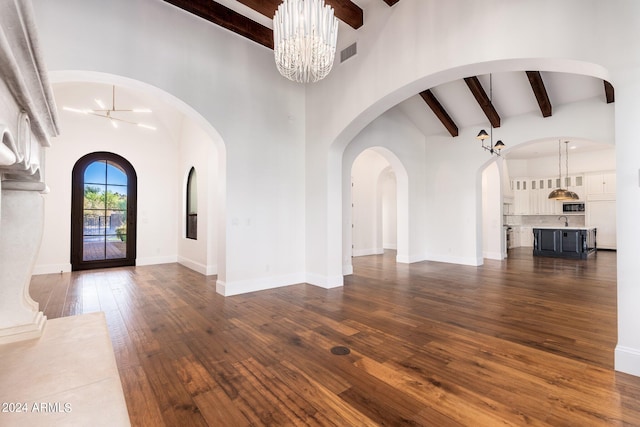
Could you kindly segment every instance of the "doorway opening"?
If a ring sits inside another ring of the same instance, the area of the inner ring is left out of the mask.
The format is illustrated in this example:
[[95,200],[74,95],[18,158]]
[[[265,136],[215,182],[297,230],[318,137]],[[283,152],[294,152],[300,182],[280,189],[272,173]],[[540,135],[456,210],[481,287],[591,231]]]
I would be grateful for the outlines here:
[[397,251],[397,182],[395,173],[390,163],[384,156],[374,149],[366,149],[354,160],[351,171],[352,181],[351,191],[352,245],[351,256],[359,256],[381,254],[386,250]]
[[74,166],[72,173],[71,245],[71,263],[73,271],[100,268],[126,266],[134,266],[136,258],[136,218],[137,196],[137,175],[131,164],[125,159],[117,154],[106,152],[95,152],[86,155],[79,159]]

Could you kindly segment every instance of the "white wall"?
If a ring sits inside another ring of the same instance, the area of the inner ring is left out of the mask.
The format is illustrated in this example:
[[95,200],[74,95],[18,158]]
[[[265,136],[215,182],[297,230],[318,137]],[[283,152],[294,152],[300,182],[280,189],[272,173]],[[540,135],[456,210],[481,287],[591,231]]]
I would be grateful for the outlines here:
[[397,203],[397,181],[396,176],[391,167],[382,171],[379,179],[378,186],[380,190],[379,197],[381,199],[382,221],[382,241],[383,249],[388,249],[397,250],[397,212],[398,208]]
[[[219,214],[217,207],[220,203],[217,197],[220,171],[218,165],[219,156],[215,146],[203,130],[190,120],[185,119],[181,128],[180,147],[180,156],[178,170],[181,180],[181,196],[182,204],[177,207],[177,214],[180,219],[180,224],[178,232],[178,262],[203,274],[210,275],[217,274],[217,227]],[[186,187],[188,175],[191,167],[195,167],[197,183],[198,215],[197,236],[196,240],[186,238]]]
[[504,233],[502,221],[502,202],[501,177],[497,161],[492,163],[482,171],[482,223],[483,231],[482,235],[483,247],[483,257],[489,259],[501,260],[506,249],[504,247]]
[[[637,212],[640,212],[640,187],[639,183],[640,165],[640,147],[637,141],[637,117],[640,117],[640,85],[637,77],[640,73],[640,65],[635,57],[633,63],[636,68],[619,73],[619,80],[616,84],[616,154],[617,186],[616,191],[617,231],[618,326],[618,342],[615,355],[615,366],[617,370],[640,376],[640,308],[640,285],[637,279],[640,275],[640,264],[637,257],[640,252],[640,225],[637,219]],[[629,46],[625,41],[625,49],[637,49]],[[639,16],[640,12],[636,11],[635,16]],[[617,90],[620,86],[624,90]]]
[[[272,51],[161,1],[135,0],[111,0],[107,3],[96,0],[33,0],[34,8],[45,61],[52,75],[86,77],[85,73],[101,72],[138,82],[171,100],[201,125],[213,140],[223,142],[225,153],[224,189],[220,190],[226,208],[221,217],[225,222],[226,235],[221,241],[224,248],[217,256],[226,256],[223,266],[218,263],[218,291],[226,295],[301,282],[305,280],[304,152],[304,134],[305,124],[304,87],[282,78],[274,67]],[[168,239],[163,244],[176,246],[177,235],[154,235],[148,243],[140,235],[140,244],[148,244],[153,255],[159,245],[154,239]],[[55,239],[68,238],[63,233]]]

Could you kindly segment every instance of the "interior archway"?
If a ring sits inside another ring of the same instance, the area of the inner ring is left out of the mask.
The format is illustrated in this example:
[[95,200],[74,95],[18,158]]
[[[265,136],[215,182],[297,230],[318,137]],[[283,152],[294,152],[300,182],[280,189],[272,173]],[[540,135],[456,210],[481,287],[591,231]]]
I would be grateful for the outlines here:
[[[344,231],[346,217],[344,210],[340,215],[335,208],[336,197],[341,197],[344,206],[344,190],[349,187],[344,184],[345,174],[342,174],[342,180],[336,179],[339,168],[337,162],[341,160],[353,140],[379,118],[385,115],[401,102],[425,89],[470,75],[475,75],[515,71],[525,69],[535,69],[552,72],[573,73],[598,79],[608,79],[608,71],[598,64],[548,58],[538,59],[509,59],[466,65],[443,71],[432,75],[424,76],[389,93],[371,104],[355,115],[337,135],[328,149],[327,181],[329,200],[327,244],[331,247],[327,253],[333,253],[336,241],[335,234],[341,231],[335,228],[335,224],[341,224]],[[457,162],[461,172],[466,172],[470,166],[476,183],[471,185],[476,191],[472,209],[475,213],[475,224],[470,224],[467,220],[455,222],[457,226],[463,223],[468,230],[463,230],[464,235],[474,239],[473,251],[455,256],[433,253],[428,249],[422,254],[422,259],[443,260],[447,262],[457,262],[463,264],[478,265],[482,263],[481,191],[480,172],[486,159],[476,154],[464,154],[465,159],[458,157],[463,163]],[[448,162],[451,158],[442,157],[450,152],[456,156],[460,156],[460,152],[451,141],[450,137],[428,137],[437,145],[431,153],[435,159],[444,159]],[[506,125],[499,131],[505,135],[502,139],[508,140],[511,148],[525,141],[516,131],[510,131]],[[465,140],[473,141],[478,129],[468,128],[460,129],[460,134],[454,142]],[[595,133],[600,135],[610,127],[608,123]],[[458,209],[459,212],[472,212],[468,207]],[[540,131],[540,136],[545,135],[546,129]],[[347,258],[343,256],[342,263],[343,267]],[[343,245],[343,255],[347,248]],[[342,187],[342,192],[338,191],[338,187]],[[330,266],[330,272],[335,270]],[[337,219],[338,214],[342,220]]]
[[[395,246],[397,262],[408,262],[409,256],[409,209],[408,202],[409,198],[407,170],[397,156],[387,148],[375,146],[357,152],[349,150],[345,157],[344,166],[344,172],[348,177],[348,190],[344,192],[346,196],[343,205],[343,217],[345,224],[343,231],[343,274],[351,274],[353,269],[350,257],[355,256],[382,253],[384,248],[383,233],[383,200],[382,185],[388,177],[389,172],[393,173],[395,184]],[[356,186],[364,185],[364,189],[353,188],[351,176],[360,182]],[[368,225],[356,230],[354,226],[360,220]],[[354,203],[366,203],[362,210],[354,209]],[[360,200],[356,202],[352,196],[360,190]],[[354,239],[354,232],[360,232],[360,239]],[[358,212],[359,219],[354,221],[354,212]],[[357,141],[353,146],[358,146]]]
[[[113,151],[129,159],[145,178],[140,181],[140,191],[144,192],[139,209],[138,265],[172,262],[178,262],[203,274],[218,274],[218,280],[224,280],[226,260],[225,251],[225,230],[226,157],[224,144],[218,132],[199,114],[182,101],[159,89],[142,82],[110,74],[87,72],[51,72],[51,79],[59,109],[68,106],[94,109],[93,98],[81,98],[83,87],[87,88],[85,95],[95,89],[115,87],[115,103],[140,101],[146,105],[131,105],[131,107],[149,107],[158,130],[139,129],[124,122],[119,128]],[[66,157],[79,157],[95,147],[109,148],[105,134],[115,130],[107,128],[103,130],[92,127],[104,125],[98,117],[74,116],[72,112],[60,111],[63,126],[62,133],[47,155],[54,158],[48,171],[52,188],[57,187],[58,175],[52,168],[68,168]],[[176,224],[182,224],[182,219],[171,220],[172,215],[176,216],[182,214],[183,178],[175,162],[195,165],[204,184],[204,197],[199,210],[208,214],[200,221],[198,240],[184,243],[187,239]],[[53,272],[45,269],[52,265],[59,271],[66,269],[61,261],[55,258],[55,250],[49,245],[63,240],[63,230],[57,230],[51,219],[45,219],[45,234],[39,262],[43,266],[35,268],[41,273]],[[54,159],[62,146],[66,152],[62,159]],[[59,197],[52,197],[51,203],[58,203]],[[108,102],[110,107],[113,100],[109,97]],[[178,172],[174,177],[169,171]],[[169,215],[159,213],[166,210]]]

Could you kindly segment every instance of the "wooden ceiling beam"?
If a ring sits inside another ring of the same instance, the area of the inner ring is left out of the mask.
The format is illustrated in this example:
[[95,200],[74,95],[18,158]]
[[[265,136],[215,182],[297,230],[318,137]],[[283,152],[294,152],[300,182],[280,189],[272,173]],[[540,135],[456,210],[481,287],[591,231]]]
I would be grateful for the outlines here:
[[611,83],[605,80],[603,80],[605,93],[606,101],[608,103],[612,103],[615,101],[614,88]]
[[269,28],[262,25],[212,0],[164,0],[164,1],[231,31],[269,48],[273,50],[273,31]]
[[526,71],[527,76],[537,101],[543,117],[548,117],[552,115],[552,106],[550,101],[543,81],[541,75],[540,71]]
[[[349,0],[325,0],[326,5],[333,7],[335,16],[339,19],[355,29],[360,28],[363,24],[363,10],[358,6]],[[282,2],[282,0],[237,0],[241,3],[247,6],[269,18],[273,18],[274,14],[278,7]]]
[[496,128],[500,127],[500,117],[479,81],[477,76],[464,78],[464,80],[477,101],[479,105],[487,117],[492,127]]
[[420,95],[427,104],[442,123],[449,132],[453,138],[458,136],[458,128],[447,112],[437,99],[430,89],[428,89],[420,93]]

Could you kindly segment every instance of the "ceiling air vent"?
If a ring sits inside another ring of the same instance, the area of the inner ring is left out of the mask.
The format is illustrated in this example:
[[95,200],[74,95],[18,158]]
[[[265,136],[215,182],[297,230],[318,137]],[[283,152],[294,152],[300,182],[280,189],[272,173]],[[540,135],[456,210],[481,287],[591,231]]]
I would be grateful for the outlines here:
[[354,42],[354,43],[344,49],[340,52],[340,62],[342,63],[346,61],[348,59],[357,54],[357,43]]

